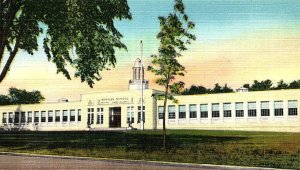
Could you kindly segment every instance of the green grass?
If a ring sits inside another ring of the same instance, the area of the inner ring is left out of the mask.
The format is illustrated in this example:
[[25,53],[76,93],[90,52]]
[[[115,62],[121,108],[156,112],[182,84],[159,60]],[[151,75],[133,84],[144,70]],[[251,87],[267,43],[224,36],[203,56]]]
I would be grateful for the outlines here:
[[1,133],[0,138],[0,151],[29,153],[59,155],[84,156],[102,158],[115,158],[141,160],[152,160],[212,164],[221,164],[247,166],[254,166],[280,168],[287,168],[300,169],[300,133],[251,132],[227,131],[207,131],[185,130],[168,130],[167,143],[167,149],[162,151],[162,138],[161,131],[149,131],[103,132],[35,132]]

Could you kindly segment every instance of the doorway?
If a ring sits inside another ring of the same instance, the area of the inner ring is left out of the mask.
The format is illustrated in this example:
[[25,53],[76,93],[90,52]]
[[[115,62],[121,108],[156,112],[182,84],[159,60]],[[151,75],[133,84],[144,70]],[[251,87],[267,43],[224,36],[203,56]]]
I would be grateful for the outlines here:
[[121,107],[111,107],[113,108],[109,108],[109,127],[112,128],[121,127]]

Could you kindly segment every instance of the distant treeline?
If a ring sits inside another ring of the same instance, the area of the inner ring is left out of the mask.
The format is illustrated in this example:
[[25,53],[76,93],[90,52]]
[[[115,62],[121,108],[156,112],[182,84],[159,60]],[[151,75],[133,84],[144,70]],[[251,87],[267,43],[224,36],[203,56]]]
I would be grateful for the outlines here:
[[[245,84],[241,87],[248,88],[249,91],[258,91],[271,90],[290,89],[299,89],[300,87],[300,80],[295,81],[297,80],[291,82],[290,84],[286,83],[282,80],[281,79],[278,83],[277,81],[277,86],[273,86],[273,82],[271,80],[267,79],[267,80],[260,81],[254,80],[252,84]],[[181,94],[183,95],[202,94],[222,93],[226,93],[233,92],[234,90],[225,84],[223,87],[221,86],[217,83],[213,89],[212,87],[212,89],[201,86],[192,85],[190,88],[186,88]]]
[[11,88],[9,90],[9,94],[7,95],[0,94],[0,105],[4,105],[21,104],[29,104],[40,103],[44,98],[40,91],[35,90],[33,91],[27,91],[23,89]]

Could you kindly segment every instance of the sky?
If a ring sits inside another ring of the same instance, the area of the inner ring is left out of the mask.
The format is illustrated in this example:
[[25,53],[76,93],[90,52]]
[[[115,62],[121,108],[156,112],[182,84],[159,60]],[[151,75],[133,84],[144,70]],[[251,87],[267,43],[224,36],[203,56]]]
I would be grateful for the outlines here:
[[[195,22],[196,26],[192,33],[196,35],[197,40],[190,45],[179,60],[186,68],[186,73],[184,77],[177,79],[185,81],[187,88],[191,85],[201,85],[211,89],[216,82],[224,86],[225,82],[230,87],[235,89],[246,83],[251,83],[255,80],[271,79],[275,85],[281,79],[287,82],[300,79],[300,1],[296,0],[183,0],[190,20]],[[151,54],[157,54],[159,42],[156,38],[159,28],[158,16],[165,16],[173,10],[173,0],[128,0],[133,19],[129,20],[116,21],[116,26],[123,35],[123,40],[129,51],[122,50],[116,52],[117,65],[109,71],[101,72],[102,80],[97,82],[92,90],[86,83],[81,83],[79,79],[68,80],[61,74],[56,74],[55,64],[48,62],[41,43],[38,51],[32,56],[22,51],[18,53],[6,78],[0,85],[0,94],[6,94],[9,87],[13,87],[30,90],[40,90],[44,95],[47,101],[55,101],[60,98],[67,98],[71,100],[80,100],[80,94],[95,92],[128,90],[128,82],[132,75],[131,71],[135,59],[141,56],[140,40],[143,40],[143,54],[145,67],[151,63]],[[145,77],[150,81],[150,88],[161,89],[154,82],[155,76],[147,71]]]

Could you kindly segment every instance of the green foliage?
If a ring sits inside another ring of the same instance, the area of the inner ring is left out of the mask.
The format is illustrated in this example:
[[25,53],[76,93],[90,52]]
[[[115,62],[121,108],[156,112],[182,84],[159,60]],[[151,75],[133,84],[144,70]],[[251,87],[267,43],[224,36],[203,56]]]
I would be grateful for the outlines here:
[[49,60],[56,64],[57,72],[62,72],[68,79],[72,79],[66,67],[70,65],[76,69],[75,77],[80,77],[81,81],[85,81],[92,87],[95,79],[100,81],[101,77],[99,72],[111,66],[114,66],[116,62],[115,53],[115,48],[126,49],[126,46],[120,41],[122,34],[115,28],[114,19],[132,19],[127,2],[123,0],[95,0],[91,1],[79,0],[21,0],[17,1],[5,0],[0,3],[1,10],[0,29],[2,37],[0,40],[0,63],[4,56],[5,49],[9,52],[9,58],[5,66],[0,75],[0,82],[3,80],[15,56],[19,49],[26,51],[32,55],[38,48],[37,39],[43,31],[41,28],[42,23],[47,26],[43,43],[44,50]]
[[293,81],[289,84],[285,83],[282,79],[278,82],[276,87],[273,87],[272,84],[273,84],[271,80],[268,79],[260,82],[256,80],[254,80],[252,85],[246,84],[245,84],[242,86],[249,89],[249,91],[255,91],[272,90],[289,89],[299,89],[300,87],[300,80],[295,80]]
[[276,89],[288,89],[289,87],[290,86],[281,79],[278,83],[277,81],[277,87],[274,88]]
[[179,93],[183,89],[184,83],[182,82],[174,82],[177,75],[178,76],[184,76],[185,68],[178,62],[177,58],[181,56],[181,52],[187,50],[186,44],[190,44],[190,41],[197,39],[194,35],[189,33],[188,30],[193,29],[195,25],[193,22],[189,21],[188,17],[185,13],[185,8],[183,2],[180,0],[175,0],[174,11],[175,12],[171,13],[166,17],[160,16],[159,18],[161,31],[156,35],[160,42],[160,45],[158,51],[158,55],[152,55],[152,65],[147,68],[157,76],[156,83],[164,87],[166,93],[166,98],[169,94],[169,89],[171,93]]
[[0,95],[0,105],[7,105],[11,104],[11,100],[9,96],[4,95]]
[[209,90],[202,86],[199,86],[193,85],[189,88],[186,88],[182,94],[185,95],[201,94],[205,94],[208,93]]
[[298,81],[294,81],[289,84],[289,88],[292,89],[299,89],[300,87],[300,80],[296,80]]
[[166,139],[165,120],[165,114],[167,99],[172,99],[174,103],[178,101],[173,97],[171,93],[179,93],[182,91],[184,84],[183,82],[175,82],[176,76],[184,76],[185,67],[180,64],[177,59],[181,56],[181,52],[187,50],[186,45],[191,43],[191,40],[195,40],[196,38],[193,34],[189,33],[189,30],[194,28],[195,24],[191,22],[185,12],[185,8],[182,0],[175,0],[174,11],[166,17],[162,16],[158,17],[160,24],[160,31],[157,35],[157,39],[161,42],[158,51],[158,55],[152,55],[152,66],[148,66],[148,70],[152,72],[157,76],[156,83],[159,85],[164,87],[164,94],[163,101],[164,99],[163,124],[164,148],[166,144],[165,139]]
[[189,88],[185,89],[183,93],[181,94],[186,95],[200,94],[213,93],[226,93],[233,92],[233,89],[232,89],[225,84],[225,85],[226,86],[222,87],[217,83],[216,83],[214,88],[212,89],[208,89],[202,86],[197,86],[193,85]]
[[272,84],[273,84],[271,80],[268,79],[260,82],[256,80],[255,79],[249,90],[252,91],[259,91],[268,90],[272,89]]
[[233,88],[232,90],[231,88],[227,86],[227,85],[226,83],[224,87],[222,87],[217,83],[214,88],[208,91],[208,93],[226,93],[233,92]]
[[40,91],[35,90],[30,92],[23,89],[11,88],[9,90],[9,95],[0,95],[0,105],[4,105],[21,104],[31,104],[40,103],[44,98]]

